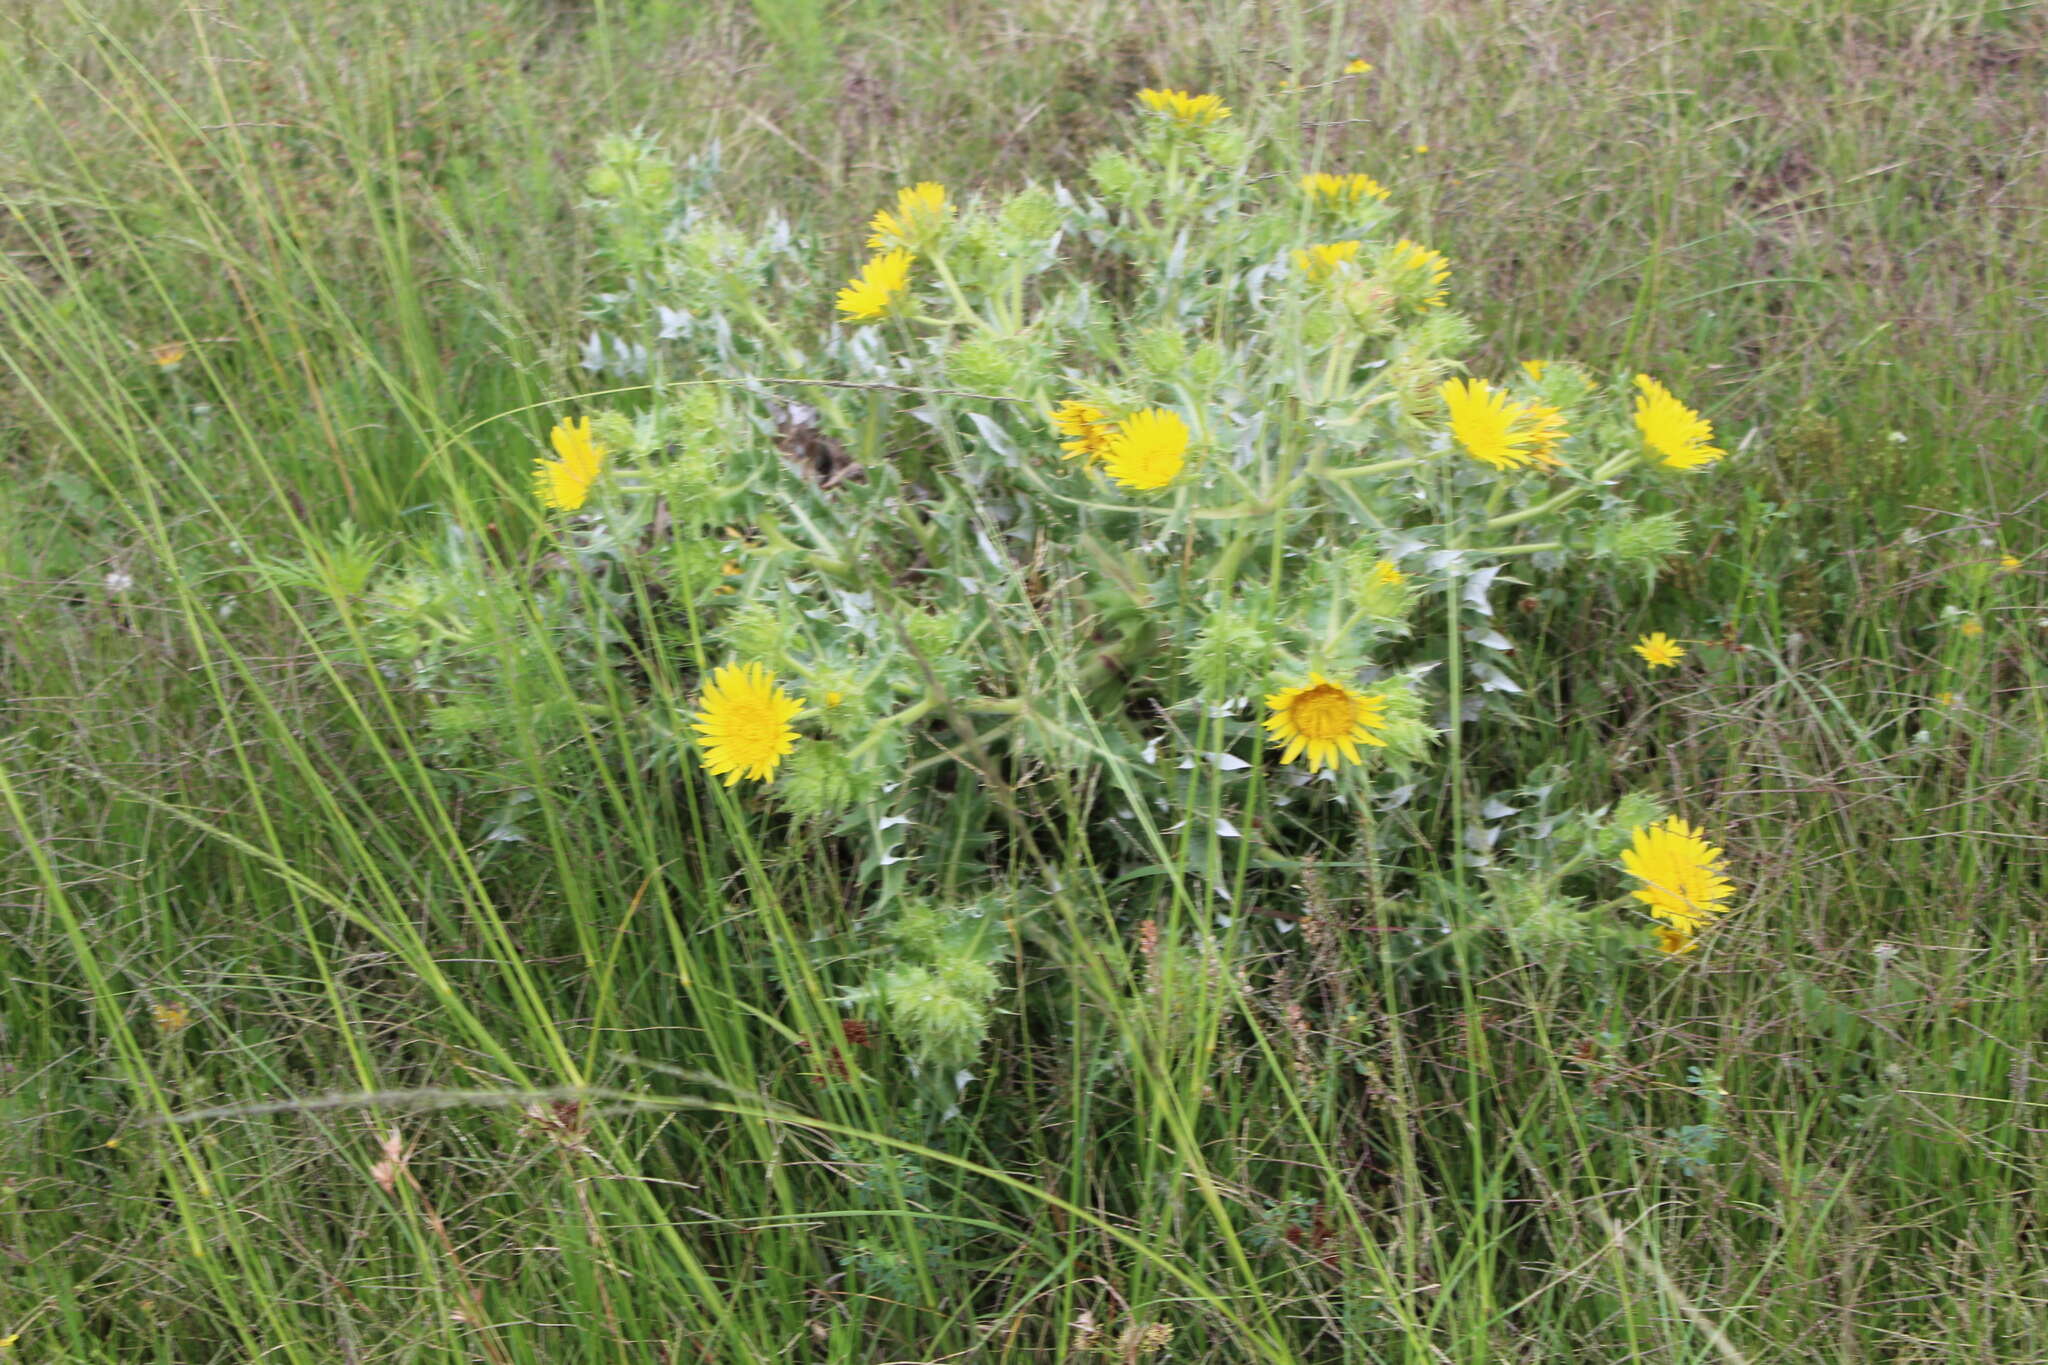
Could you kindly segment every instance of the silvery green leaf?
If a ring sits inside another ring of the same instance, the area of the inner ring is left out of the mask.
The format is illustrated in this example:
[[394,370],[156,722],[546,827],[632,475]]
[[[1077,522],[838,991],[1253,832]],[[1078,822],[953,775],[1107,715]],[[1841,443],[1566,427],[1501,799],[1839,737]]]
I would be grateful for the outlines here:
[[1473,672],[1484,691],[1492,692],[1496,691],[1519,695],[1525,694],[1525,690],[1505,673],[1489,664],[1481,662],[1474,665]]
[[1014,438],[999,424],[983,413],[970,411],[967,415],[986,444],[1005,460],[1014,462],[1018,453]]
[[1493,565],[1474,572],[1466,581],[1463,594],[1465,602],[1488,616],[1493,613],[1488,599],[1488,594],[1493,581],[1504,571],[1505,565]]

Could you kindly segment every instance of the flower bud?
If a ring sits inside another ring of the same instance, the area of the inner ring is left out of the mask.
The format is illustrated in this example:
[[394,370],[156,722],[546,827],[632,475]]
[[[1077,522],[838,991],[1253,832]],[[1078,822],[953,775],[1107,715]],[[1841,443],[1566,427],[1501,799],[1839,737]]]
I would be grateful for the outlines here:
[[1187,653],[1187,672],[1206,700],[1215,701],[1251,693],[1258,688],[1273,665],[1275,643],[1262,627],[1238,612],[1225,610],[1213,613],[1198,632]]

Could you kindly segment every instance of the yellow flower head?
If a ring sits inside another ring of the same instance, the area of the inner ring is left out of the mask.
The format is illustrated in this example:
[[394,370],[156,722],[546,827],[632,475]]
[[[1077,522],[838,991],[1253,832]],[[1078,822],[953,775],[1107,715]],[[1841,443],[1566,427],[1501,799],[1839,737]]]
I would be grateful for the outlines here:
[[1076,400],[1067,400],[1051,416],[1057,433],[1070,439],[1062,442],[1061,446],[1065,459],[1083,458],[1090,467],[1107,457],[1117,427],[1099,407]]
[[1512,402],[1504,393],[1493,390],[1485,380],[1451,380],[1438,389],[1447,407],[1453,437],[1471,457],[1502,471],[1537,464],[1558,464],[1550,450],[1567,435],[1558,409],[1546,405]]
[[1659,630],[1644,636],[1631,648],[1650,668],[1675,667],[1677,663],[1687,652],[1679,643]]
[[1343,69],[1343,75],[1361,75],[1370,73],[1374,69],[1372,64],[1361,58],[1350,60]]
[[871,257],[852,280],[837,294],[837,309],[851,320],[863,322],[876,321],[896,311],[909,296],[909,272],[913,257],[909,250],[899,248]]
[[1401,571],[1391,560],[1381,559],[1374,564],[1368,580],[1372,586],[1398,587],[1406,583],[1409,576]]
[[705,689],[694,728],[701,737],[703,768],[714,777],[723,776],[728,788],[742,779],[770,780],[783,757],[793,751],[799,735],[788,723],[804,710],[802,703],[784,691],[767,669],[757,662],[742,666],[723,666],[716,670],[712,683]]
[[1959,699],[1954,692],[1945,690],[1937,693],[1934,699],[1937,706],[1945,709],[1956,705]]
[[191,1021],[189,1008],[181,1000],[151,1005],[152,1021],[159,1031],[166,1034],[176,1033],[189,1025]]
[[895,212],[885,209],[876,213],[870,223],[871,234],[866,245],[873,249],[900,248],[914,252],[928,248],[936,239],[954,213],[943,185],[928,181],[898,190]]
[[1314,173],[1302,177],[1298,184],[1314,204],[1336,208],[1354,208],[1367,199],[1386,200],[1390,192],[1370,176],[1359,173],[1343,175],[1328,173]]
[[1521,362],[1521,367],[1531,380],[1540,384],[1550,362],[1543,359],[1526,359]]
[[1634,409],[1635,421],[1645,443],[1665,467],[1678,470],[1690,470],[1704,467],[1722,459],[1726,452],[1712,445],[1713,433],[1711,424],[1676,398],[1655,379],[1639,373],[1633,381],[1639,392]]
[[1180,128],[1193,130],[1207,128],[1231,116],[1232,111],[1219,96],[1212,94],[1191,94],[1185,91],[1147,88],[1139,92],[1138,99],[1147,108]]
[[1305,249],[1298,249],[1293,254],[1294,264],[1314,282],[1321,283],[1329,280],[1347,264],[1355,261],[1362,243],[1354,239],[1329,244],[1313,245]]
[[1443,307],[1447,300],[1446,282],[1450,272],[1449,260],[1441,253],[1404,237],[1389,248],[1382,264],[1390,284],[1408,304],[1422,311]]
[[1652,917],[1689,937],[1727,913],[1735,888],[1723,875],[1723,851],[1707,843],[1701,831],[1688,825],[1681,817],[1673,816],[1662,822],[1634,829],[1632,847],[1621,854],[1625,871],[1645,884],[1630,895],[1647,906]]
[[537,496],[545,507],[566,511],[578,510],[586,503],[590,490],[602,471],[606,449],[592,437],[589,417],[558,421],[551,431],[551,445],[558,458],[554,460],[540,459],[535,462],[534,475]]
[[169,369],[178,366],[187,355],[187,347],[181,342],[172,341],[158,344],[151,347],[149,353],[152,363],[164,369]]
[[1284,746],[1280,762],[1289,763],[1306,753],[1310,772],[1341,766],[1340,759],[1356,765],[1362,761],[1356,745],[1387,746],[1375,732],[1386,728],[1385,699],[1379,694],[1362,693],[1313,671],[1306,684],[1269,695],[1263,700],[1271,713],[1263,722],[1274,744]]
[[2023,562],[2019,557],[2008,553],[2000,557],[1999,568],[2005,573],[2016,573],[2022,568]]
[[1985,628],[1982,622],[1973,617],[1963,621],[1959,628],[1962,635],[1969,638],[1981,637],[1985,632]]
[[1188,427],[1175,412],[1161,407],[1135,412],[1118,424],[1103,457],[1104,472],[1119,485],[1136,490],[1154,490],[1170,484],[1183,468],[1190,437]]

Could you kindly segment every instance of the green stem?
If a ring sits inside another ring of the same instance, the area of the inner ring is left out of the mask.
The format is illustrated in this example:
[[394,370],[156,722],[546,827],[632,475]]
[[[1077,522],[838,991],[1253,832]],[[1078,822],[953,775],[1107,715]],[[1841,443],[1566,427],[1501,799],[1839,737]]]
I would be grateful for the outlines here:
[[1465,552],[1476,558],[1483,557],[1496,558],[1552,552],[1564,549],[1565,543],[1557,540],[1523,544],[1473,548]]
[[1381,461],[1340,469],[1323,469],[1323,476],[1329,479],[1342,481],[1411,468],[1424,463],[1424,457],[1411,457]]

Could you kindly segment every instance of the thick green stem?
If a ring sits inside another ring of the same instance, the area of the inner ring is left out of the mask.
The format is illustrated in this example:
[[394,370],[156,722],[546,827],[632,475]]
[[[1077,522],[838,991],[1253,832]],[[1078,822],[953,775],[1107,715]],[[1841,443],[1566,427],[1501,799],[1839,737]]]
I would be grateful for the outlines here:
[[1339,469],[1324,468],[1321,473],[1328,479],[1341,481],[1394,472],[1424,464],[1424,457],[1410,457],[1382,461]]

